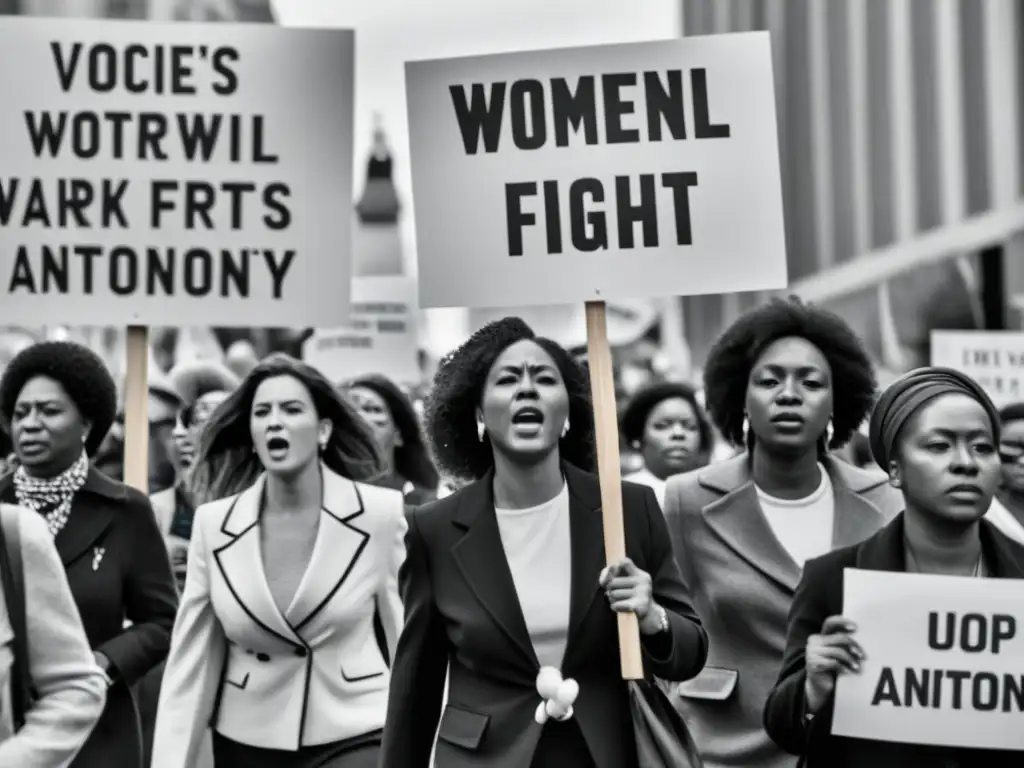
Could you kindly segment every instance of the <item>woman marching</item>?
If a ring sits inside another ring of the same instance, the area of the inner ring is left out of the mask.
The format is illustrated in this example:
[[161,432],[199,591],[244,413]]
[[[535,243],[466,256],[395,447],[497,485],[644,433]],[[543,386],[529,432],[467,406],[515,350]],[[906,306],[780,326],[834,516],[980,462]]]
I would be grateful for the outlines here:
[[374,483],[402,491],[407,505],[418,506],[435,499],[440,480],[424,441],[418,416],[409,399],[391,380],[379,375],[365,375],[344,384],[344,392],[373,430],[385,459],[386,474]]
[[[538,337],[518,318],[507,318],[480,329],[440,365],[427,411],[427,429],[443,470],[475,481],[443,499],[411,512],[405,563],[400,577],[406,620],[393,667],[381,768],[427,768],[436,732],[436,768],[487,766],[526,768],[636,768],[638,764],[625,682],[621,680],[615,612],[634,612],[639,617],[647,673],[673,681],[697,675],[707,654],[706,638],[682,585],[663,518],[651,489],[627,483],[622,488],[628,560],[605,569],[600,488],[593,467],[593,418],[584,371],[555,343]],[[578,696],[568,719],[537,724],[538,672],[550,666],[578,684]],[[447,672],[447,704],[441,714]]]
[[871,417],[870,440],[874,460],[888,471],[891,485],[902,492],[904,512],[868,540],[809,561],[794,598],[785,657],[777,683],[765,706],[764,721],[769,736],[785,749],[801,757],[806,768],[902,768],[906,766],[932,766],[1004,768],[1022,765],[1024,753],[905,744],[838,737],[831,734],[832,700],[837,674],[854,674],[858,662],[873,650],[859,645],[854,625],[841,616],[845,568],[983,578],[1024,578],[1024,550],[984,518],[1000,480],[999,413],[979,385],[967,376],[951,369],[925,368],[907,374],[885,390]]
[[142,746],[138,711],[131,687],[167,656],[178,599],[166,549],[147,496],[101,474],[89,462],[111,425],[116,413],[116,386],[103,361],[89,349],[76,343],[49,341],[30,346],[13,359],[0,380],[0,413],[12,435],[19,467],[0,481],[0,500],[33,509],[45,518],[62,562],[96,660],[107,675],[109,687],[103,716],[72,764],[73,768],[102,768],[140,765]]
[[667,479],[672,476],[707,464],[712,448],[712,434],[711,429],[699,406],[694,389],[685,383],[660,382],[643,388],[634,395],[624,412],[621,421],[622,438],[643,456],[644,468],[626,476],[625,480],[647,485],[654,490],[660,505],[664,506],[664,494]]
[[[359,482],[381,472],[374,436],[358,415],[316,370],[280,353],[264,359],[207,421],[193,469],[194,493],[213,500],[197,509],[193,526],[186,583],[161,690],[153,749],[153,768],[193,768],[207,726],[212,727],[214,764],[218,768],[314,768],[376,768],[389,679],[384,652],[393,654],[402,619],[397,584],[406,528],[401,493]],[[381,649],[373,629],[377,614],[390,648]]]
[[774,300],[745,314],[723,333],[708,355],[704,380],[709,414],[725,438],[747,449],[740,456],[668,480],[665,512],[683,574],[710,639],[709,664],[694,683],[678,687],[678,704],[709,767],[789,768],[796,760],[772,742],[763,729],[761,713],[777,674],[785,647],[787,614],[805,561],[833,549],[863,540],[899,511],[900,501],[883,473],[862,471],[831,456],[828,451],[846,443],[868,414],[875,394],[874,372],[859,340],[840,317],[794,300]]

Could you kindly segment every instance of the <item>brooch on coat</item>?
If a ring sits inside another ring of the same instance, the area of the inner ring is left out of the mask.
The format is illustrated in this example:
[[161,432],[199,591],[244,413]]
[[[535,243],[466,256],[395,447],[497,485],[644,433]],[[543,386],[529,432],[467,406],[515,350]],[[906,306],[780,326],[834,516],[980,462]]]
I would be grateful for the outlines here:
[[105,548],[101,547],[95,547],[94,550],[94,554],[92,562],[92,570],[97,571],[105,553]]
[[573,705],[579,693],[579,686],[577,682],[570,678],[563,679],[559,670],[554,667],[548,666],[540,668],[536,683],[537,690],[543,700],[538,706],[535,713],[535,721],[542,725],[550,718],[563,722],[573,717]]

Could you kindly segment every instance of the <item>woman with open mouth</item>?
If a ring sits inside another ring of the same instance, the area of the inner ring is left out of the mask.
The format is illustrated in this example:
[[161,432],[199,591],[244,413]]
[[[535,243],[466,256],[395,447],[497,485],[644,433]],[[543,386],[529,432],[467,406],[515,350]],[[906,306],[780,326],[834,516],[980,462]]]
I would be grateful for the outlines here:
[[740,456],[670,478],[666,489],[665,512],[683,574],[710,639],[709,663],[698,678],[677,688],[676,704],[689,722],[708,768],[793,768],[797,759],[775,744],[764,731],[761,714],[785,651],[787,616],[805,561],[833,549],[863,540],[899,512],[901,501],[881,471],[861,471],[830,453],[848,441],[871,410],[876,388],[872,365],[860,341],[847,324],[836,315],[792,299],[771,301],[742,315],[713,345],[705,365],[704,384],[709,415],[725,439],[745,449]]
[[625,476],[625,480],[647,485],[654,490],[660,505],[664,506],[664,494],[667,478],[707,464],[712,448],[712,436],[710,427],[698,403],[695,390],[687,384],[676,382],[660,382],[645,387],[634,394],[621,417],[621,433],[623,440],[643,456],[644,468]]
[[[784,749],[801,757],[806,768],[902,768],[906,766],[977,766],[1007,768],[1024,764],[1024,752],[887,742],[832,735],[833,698],[837,676],[859,673],[863,659],[877,650],[861,646],[855,626],[842,616],[844,571],[852,569],[930,574],[968,578],[1024,578],[1024,549],[984,518],[1000,481],[999,414],[982,387],[965,374],[945,368],[925,368],[910,372],[887,388],[878,401],[870,421],[870,444],[875,461],[888,471],[890,484],[901,492],[904,511],[867,541],[823,555],[808,562],[794,598],[784,662],[763,714],[768,734]],[[981,686],[964,684],[963,708],[966,715]],[[896,684],[907,708],[920,706],[901,679]],[[891,706],[891,698],[878,705]]]
[[[663,516],[650,488],[624,482],[622,492],[628,558],[608,569],[605,565],[600,488],[594,470],[594,426],[586,374],[559,345],[537,336],[517,317],[485,325],[439,366],[427,409],[427,428],[443,471],[472,481],[452,495],[415,509],[410,515],[406,564],[401,576],[406,622],[393,667],[381,768],[428,768],[436,735],[436,768],[504,765],[526,768],[638,768],[627,686],[620,675],[616,612],[633,612],[639,617],[646,670],[666,680],[683,680],[698,674],[707,652],[706,638],[683,589]],[[546,677],[574,680],[579,692],[572,709],[540,724],[538,710],[550,703],[537,679],[542,668]],[[441,713],[448,673],[447,705]]]
[[402,493],[366,483],[383,469],[374,436],[365,422],[318,371],[282,353],[264,359],[214,412],[204,428],[192,473],[193,493],[212,500],[196,510],[185,586],[160,695],[153,749],[152,768],[193,768],[207,727],[211,728],[215,768],[376,768],[387,703],[389,658],[393,658],[403,618],[397,586],[406,529]]

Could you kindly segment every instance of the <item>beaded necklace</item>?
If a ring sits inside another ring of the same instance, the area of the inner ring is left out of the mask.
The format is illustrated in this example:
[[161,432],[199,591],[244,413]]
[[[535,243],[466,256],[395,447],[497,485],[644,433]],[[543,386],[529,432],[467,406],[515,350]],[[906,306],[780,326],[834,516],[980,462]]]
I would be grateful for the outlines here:
[[66,525],[70,515],[74,496],[84,486],[89,470],[89,463],[84,450],[74,464],[62,473],[52,478],[36,478],[28,474],[23,466],[19,466],[14,475],[15,492],[19,504],[34,510],[43,516],[52,536],[56,537]]

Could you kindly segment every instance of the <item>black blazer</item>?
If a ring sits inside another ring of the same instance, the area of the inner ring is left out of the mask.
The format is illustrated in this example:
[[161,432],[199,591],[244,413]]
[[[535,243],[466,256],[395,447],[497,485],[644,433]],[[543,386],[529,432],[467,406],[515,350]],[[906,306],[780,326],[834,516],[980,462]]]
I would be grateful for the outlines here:
[[[1003,752],[874,741],[832,736],[832,703],[827,704],[809,723],[804,719],[805,645],[809,636],[820,631],[825,618],[842,613],[844,568],[905,572],[903,513],[861,544],[837,550],[807,562],[790,611],[787,643],[781,672],[764,708],[764,726],[770,737],[786,751],[801,756],[800,766],[811,768],[903,768],[910,766],[945,768],[1009,768],[1024,765],[1024,755],[1020,752]],[[984,561],[991,577],[1024,579],[1024,550],[983,518],[980,530]]]
[[[572,720],[539,726],[533,718],[540,699],[535,686],[539,667],[517,597],[499,533],[492,497],[492,473],[450,496],[409,512],[406,561],[399,575],[405,611],[405,623],[394,661],[380,768],[427,768],[436,731],[436,768],[532,768],[565,767],[632,768],[637,761],[625,683],[621,680],[616,617],[604,600],[597,580],[605,562],[598,476],[562,464],[570,495],[572,579],[569,633],[562,673],[581,685]],[[642,485],[622,483],[627,555],[652,576],[655,600],[667,610],[672,630],[657,649],[645,643],[644,660],[647,674],[679,681],[697,676],[707,657],[707,638],[686,594],[674,556],[667,527],[652,490]],[[441,715],[446,669],[449,675],[448,704]]]
[[[54,540],[92,649],[106,656],[114,668],[115,685],[109,690],[104,714],[72,764],[72,768],[132,768],[139,763],[137,716],[130,687],[167,656],[177,605],[177,594],[167,552],[147,496],[107,477],[91,467],[84,486],[75,497],[66,526]],[[12,473],[0,479],[0,500],[17,504]],[[125,618],[133,622],[130,628],[124,629]]]

